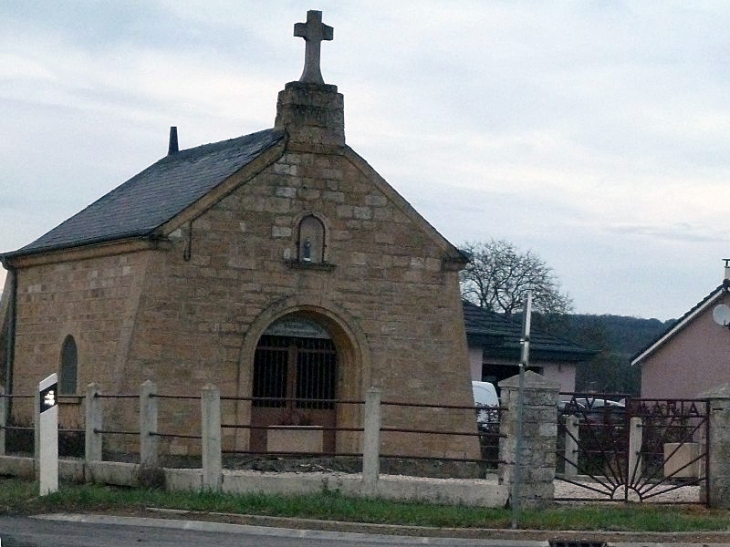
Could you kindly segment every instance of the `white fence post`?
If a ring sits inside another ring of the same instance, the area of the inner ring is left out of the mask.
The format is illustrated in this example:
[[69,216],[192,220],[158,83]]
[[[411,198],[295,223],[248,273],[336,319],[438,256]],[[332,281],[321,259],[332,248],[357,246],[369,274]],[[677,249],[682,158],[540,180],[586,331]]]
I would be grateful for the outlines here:
[[579,451],[578,447],[579,435],[579,420],[578,416],[572,415],[565,416],[565,449],[564,456],[565,462],[564,477],[575,478],[578,474],[578,467]]
[[217,492],[221,491],[222,480],[221,420],[220,393],[215,386],[208,384],[203,388],[201,400],[201,418],[203,482],[203,489]]
[[369,496],[376,496],[379,473],[380,442],[381,420],[381,408],[382,390],[375,388],[371,388],[366,393],[363,444],[363,483],[365,494]]
[[641,451],[643,446],[643,435],[642,433],[643,421],[641,417],[632,417],[630,420],[628,466],[628,479],[627,483],[630,485],[635,483],[638,478],[642,476],[642,470],[641,468],[643,464],[641,455]]
[[35,390],[34,397],[34,409],[33,413],[34,435],[34,475],[37,480],[39,478],[40,468],[40,444],[41,446],[40,437],[40,394],[38,390]]
[[144,467],[156,468],[158,465],[158,437],[156,436],[158,424],[158,403],[155,396],[157,393],[157,386],[152,381],[148,380],[141,385],[140,392],[139,410],[140,430],[140,464]]
[[87,462],[102,461],[102,435],[99,431],[103,429],[103,417],[101,405],[101,401],[98,397],[101,393],[98,384],[92,383],[87,386],[85,401],[85,459]]
[[59,463],[58,450],[58,375],[53,373],[38,383],[37,399],[38,405],[36,410],[38,418],[36,432],[38,443],[37,451],[38,455],[38,474],[40,490],[40,497],[56,492],[58,488]]

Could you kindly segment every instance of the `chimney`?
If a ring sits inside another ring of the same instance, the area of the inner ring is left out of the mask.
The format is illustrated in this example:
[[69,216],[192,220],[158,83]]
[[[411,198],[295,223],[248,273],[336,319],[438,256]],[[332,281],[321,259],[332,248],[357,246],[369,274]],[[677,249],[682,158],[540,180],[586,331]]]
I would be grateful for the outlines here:
[[299,81],[287,83],[284,90],[280,92],[278,97],[275,127],[284,129],[289,133],[290,142],[305,145],[343,146],[345,142],[344,127],[344,103],[342,94],[337,92],[337,86],[325,84],[321,74],[320,63],[321,41],[333,40],[333,28],[322,23],[322,12],[310,10],[307,14],[307,22],[295,24],[294,35],[305,39],[305,61],[304,70]]
[[176,154],[179,150],[178,143],[177,127],[173,125],[170,129],[169,141],[168,152],[168,156]]
[[727,259],[723,259],[724,263],[724,280],[730,280],[730,259],[726,258]]

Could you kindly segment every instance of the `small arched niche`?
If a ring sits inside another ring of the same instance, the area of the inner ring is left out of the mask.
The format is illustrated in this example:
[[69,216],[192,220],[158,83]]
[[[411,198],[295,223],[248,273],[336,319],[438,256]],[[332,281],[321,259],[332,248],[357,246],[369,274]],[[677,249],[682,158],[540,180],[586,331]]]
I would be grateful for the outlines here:
[[325,235],[326,237],[324,224],[319,218],[311,214],[302,218],[298,227],[298,238],[297,245],[299,262],[306,263],[320,264],[325,262],[325,250],[326,246]]
[[73,336],[69,335],[64,339],[61,350],[60,369],[59,393],[63,395],[71,395],[76,394],[77,390],[78,362],[78,352],[77,345]]

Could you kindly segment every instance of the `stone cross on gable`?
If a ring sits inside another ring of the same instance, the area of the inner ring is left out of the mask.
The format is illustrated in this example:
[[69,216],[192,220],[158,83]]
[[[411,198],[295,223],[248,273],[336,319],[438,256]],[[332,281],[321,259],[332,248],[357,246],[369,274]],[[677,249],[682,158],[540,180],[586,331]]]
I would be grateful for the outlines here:
[[333,40],[333,27],[323,24],[321,11],[311,10],[307,12],[307,23],[296,23],[294,27],[294,36],[304,38],[306,44],[304,69],[299,81],[320,84],[325,84],[320,69],[320,48],[322,40]]

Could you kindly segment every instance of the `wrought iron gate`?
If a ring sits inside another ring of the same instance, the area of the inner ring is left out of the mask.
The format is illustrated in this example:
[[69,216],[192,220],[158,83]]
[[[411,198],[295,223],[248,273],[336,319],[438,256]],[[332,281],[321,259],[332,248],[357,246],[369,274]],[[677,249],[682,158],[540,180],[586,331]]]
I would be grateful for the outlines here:
[[700,491],[708,492],[707,484],[709,424],[709,402],[705,400],[669,400],[629,398],[619,401],[607,394],[576,394],[564,398],[559,405],[558,434],[558,480],[568,483],[574,488],[556,488],[556,500],[569,501],[650,501],[662,503],[707,503]]
[[335,451],[336,404],[337,356],[334,344],[330,339],[275,336],[261,336],[255,355],[253,382],[253,399],[251,419],[252,426],[251,447],[253,451],[263,452],[267,450],[267,427],[272,425],[323,426],[323,449],[327,454]]

